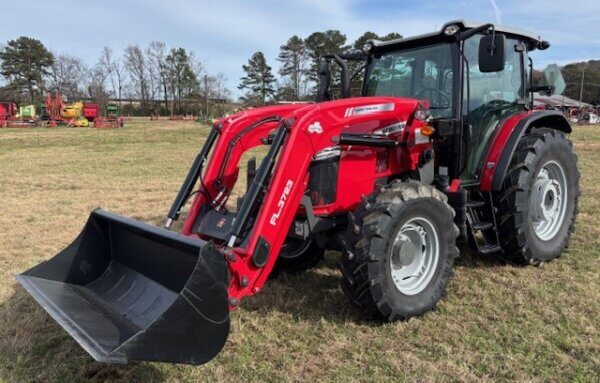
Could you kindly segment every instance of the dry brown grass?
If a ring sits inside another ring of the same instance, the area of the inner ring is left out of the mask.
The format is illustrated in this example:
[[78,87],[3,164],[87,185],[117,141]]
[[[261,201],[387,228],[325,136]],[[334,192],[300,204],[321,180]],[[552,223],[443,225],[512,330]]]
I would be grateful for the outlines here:
[[329,254],[324,266],[303,275],[269,281],[263,293],[244,301],[241,309],[232,314],[232,334],[223,352],[208,365],[197,367],[138,362],[124,367],[97,364],[16,284],[13,276],[52,256],[71,241],[80,230],[91,209],[98,206],[155,224],[160,224],[207,130],[193,123],[135,121],[122,130],[66,129],[0,130],[0,340],[0,381],[14,382],[47,381],[283,381],[479,381],[598,381],[600,377],[600,183],[600,127],[578,127],[573,135],[582,173],[581,212],[571,248],[558,260],[539,268],[519,268],[463,250],[446,298],[435,311],[409,322],[379,325],[366,321],[351,307],[338,286],[340,276],[335,266],[335,253]]

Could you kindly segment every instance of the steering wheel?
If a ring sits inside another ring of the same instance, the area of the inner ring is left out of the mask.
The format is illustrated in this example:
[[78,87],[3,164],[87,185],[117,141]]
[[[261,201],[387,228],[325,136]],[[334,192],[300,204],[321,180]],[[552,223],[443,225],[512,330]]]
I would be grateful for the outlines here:
[[[442,90],[431,87],[424,87],[413,96],[420,99],[428,99],[430,102],[432,107],[447,108],[451,106],[451,99],[449,95]],[[430,97],[426,97],[427,94]]]

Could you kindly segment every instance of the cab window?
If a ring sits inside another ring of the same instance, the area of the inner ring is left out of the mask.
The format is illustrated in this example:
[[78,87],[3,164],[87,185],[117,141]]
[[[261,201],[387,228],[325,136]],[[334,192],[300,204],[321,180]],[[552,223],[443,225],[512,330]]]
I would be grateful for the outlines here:
[[389,96],[413,98],[429,101],[431,115],[435,118],[452,117],[453,72],[451,44],[439,44],[407,50],[386,53],[372,63],[366,90],[366,96]]

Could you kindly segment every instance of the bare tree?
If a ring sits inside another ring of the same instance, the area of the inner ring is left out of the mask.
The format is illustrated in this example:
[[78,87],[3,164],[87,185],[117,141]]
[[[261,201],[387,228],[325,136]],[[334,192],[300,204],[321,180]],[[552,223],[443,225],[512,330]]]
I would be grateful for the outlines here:
[[85,89],[82,89],[81,84],[86,84],[89,80],[89,69],[79,58],[65,54],[55,55],[56,58],[51,68],[50,81],[50,90],[59,92],[66,96],[69,100],[74,100],[85,96]]
[[216,112],[217,117],[223,115],[224,111],[224,102],[230,98],[231,92],[226,88],[227,78],[223,73],[218,73],[215,75],[209,76],[205,76],[205,83],[204,92],[206,113],[208,116],[208,105],[209,97],[214,105],[213,112]]
[[122,94],[124,90],[125,85],[125,70],[122,59],[118,58],[113,61],[113,69],[111,73],[111,79],[112,87],[115,92],[118,102],[120,108],[121,106]]
[[110,93],[106,86],[107,81],[110,75],[109,71],[110,67],[106,67],[103,63],[103,59],[102,57],[95,66],[89,70],[88,76],[89,80],[87,87],[88,94],[90,98],[97,102],[98,104],[103,105],[107,103],[110,97]]
[[147,57],[157,74],[160,88],[161,88],[159,93],[162,94],[165,110],[168,109],[169,82],[169,68],[166,60],[168,54],[166,45],[164,42],[156,41],[151,41],[146,51]]
[[137,45],[130,45],[125,49],[124,56],[124,65],[133,83],[134,95],[135,93],[140,100],[141,104],[140,106],[142,111],[147,111],[147,104],[149,96],[149,83],[146,59],[141,48]]
[[101,53],[99,64],[103,73],[107,74],[111,89],[111,96],[116,97],[120,107],[121,103],[122,94],[125,83],[125,69],[121,58],[114,56],[113,50],[109,47],[104,47]]
[[151,66],[148,59],[148,64],[146,68],[148,83],[148,99],[152,113],[155,113],[157,95],[160,95],[161,91],[161,84],[157,69],[152,65]]

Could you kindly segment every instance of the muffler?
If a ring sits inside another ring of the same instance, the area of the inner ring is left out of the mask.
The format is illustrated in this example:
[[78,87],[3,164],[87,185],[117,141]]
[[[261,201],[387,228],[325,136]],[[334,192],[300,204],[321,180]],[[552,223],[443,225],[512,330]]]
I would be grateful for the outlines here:
[[189,237],[98,209],[92,212],[83,230],[76,240],[53,258],[17,276],[17,280],[40,305],[98,362],[125,363],[129,360],[152,361],[193,364],[206,363],[218,354],[227,340],[230,324],[227,295],[228,281],[228,269],[223,256],[212,243]]

